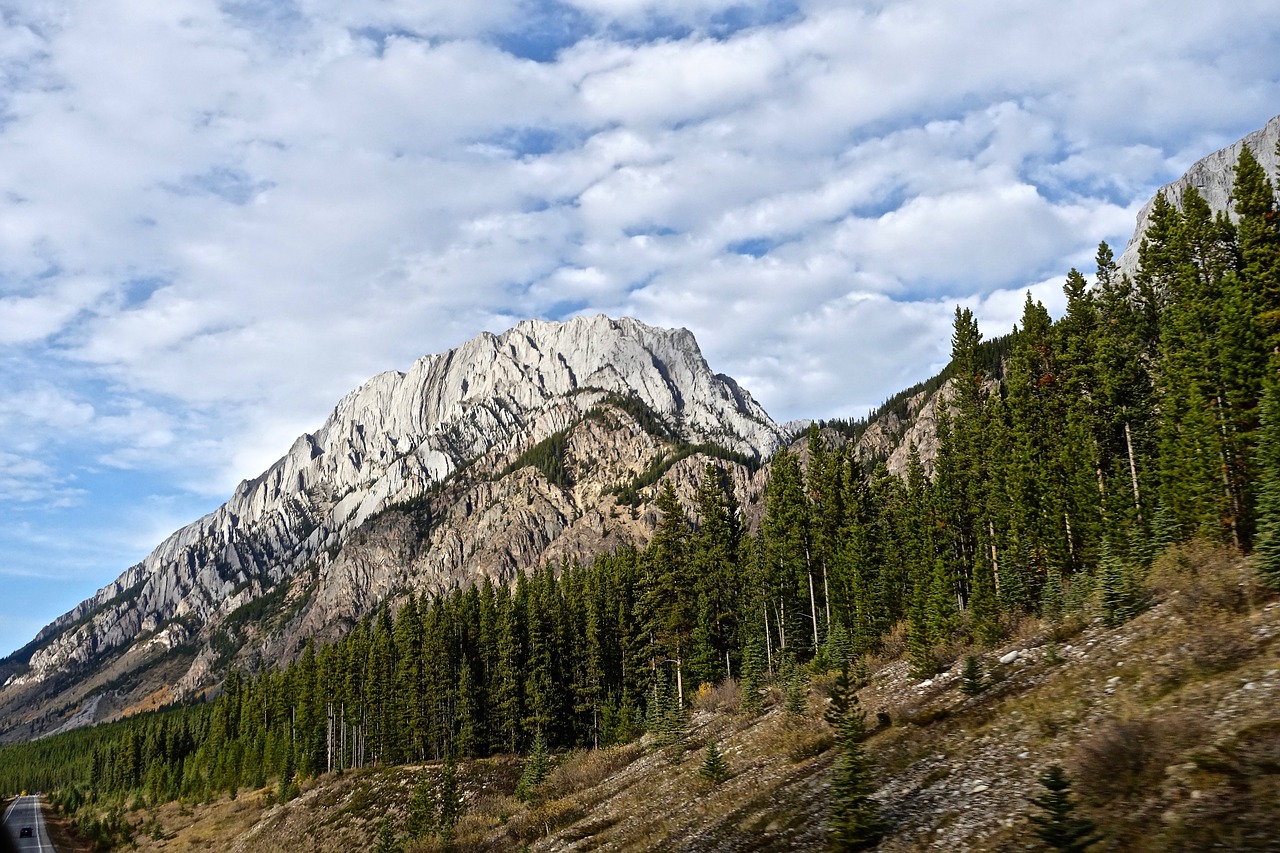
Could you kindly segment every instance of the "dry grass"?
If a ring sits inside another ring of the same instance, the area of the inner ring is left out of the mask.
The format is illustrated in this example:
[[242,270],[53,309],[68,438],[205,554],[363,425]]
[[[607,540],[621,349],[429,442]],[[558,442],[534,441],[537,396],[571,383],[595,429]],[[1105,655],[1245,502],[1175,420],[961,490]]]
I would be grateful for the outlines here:
[[1194,542],[1169,549],[1156,559],[1146,578],[1146,586],[1156,598],[1168,601],[1172,611],[1200,616],[1211,610],[1235,615],[1246,612],[1265,596],[1247,559],[1225,547],[1201,542]]
[[621,746],[591,750],[577,750],[567,754],[544,782],[542,788],[547,798],[552,799],[562,798],[595,786],[612,776],[631,763],[643,753],[635,743]]
[[774,726],[761,741],[762,748],[771,754],[785,756],[793,763],[798,763],[821,754],[833,747],[834,741],[831,729],[823,722],[808,716],[791,716],[783,718],[781,724]]

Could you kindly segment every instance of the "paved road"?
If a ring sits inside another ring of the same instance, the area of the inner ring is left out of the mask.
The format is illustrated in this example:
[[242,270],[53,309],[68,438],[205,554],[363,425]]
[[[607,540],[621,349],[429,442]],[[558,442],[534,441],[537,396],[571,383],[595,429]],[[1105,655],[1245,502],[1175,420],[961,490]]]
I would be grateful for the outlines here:
[[[34,853],[57,853],[49,838],[41,811],[39,798],[35,796],[17,797],[4,814],[3,830],[8,836],[11,846],[7,848],[0,846],[0,850],[32,851]],[[18,837],[22,827],[32,827],[32,836],[26,838]]]

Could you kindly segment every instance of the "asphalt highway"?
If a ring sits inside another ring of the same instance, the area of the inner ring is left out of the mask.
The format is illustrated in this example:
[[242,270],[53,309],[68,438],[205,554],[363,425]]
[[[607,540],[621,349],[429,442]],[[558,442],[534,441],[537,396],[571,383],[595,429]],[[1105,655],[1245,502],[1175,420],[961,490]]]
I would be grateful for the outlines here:
[[[0,844],[0,850],[30,851],[34,853],[56,853],[56,849],[49,839],[40,806],[40,799],[36,796],[23,796],[15,799],[5,812],[3,826],[7,844]],[[31,827],[31,837],[21,837],[21,832],[24,827]]]

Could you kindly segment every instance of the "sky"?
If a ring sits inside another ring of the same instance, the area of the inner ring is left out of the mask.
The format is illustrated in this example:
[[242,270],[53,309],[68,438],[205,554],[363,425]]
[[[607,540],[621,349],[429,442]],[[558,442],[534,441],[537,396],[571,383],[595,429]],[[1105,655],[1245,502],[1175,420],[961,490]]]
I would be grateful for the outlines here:
[[280,457],[298,434],[318,428],[339,397],[373,375],[530,317],[557,319],[598,312],[693,330],[712,369],[736,377],[777,420],[860,416],[895,391],[929,376],[946,362],[954,306],[972,306],[988,336],[1009,331],[1029,290],[1056,313],[1068,269],[1089,270],[1099,240],[1124,248],[1141,204],[1198,158],[1260,127],[1280,109],[1280,14],[1273,0],[969,0],[765,0],[488,0],[476,3],[428,0],[0,0],[0,655],[12,650]]

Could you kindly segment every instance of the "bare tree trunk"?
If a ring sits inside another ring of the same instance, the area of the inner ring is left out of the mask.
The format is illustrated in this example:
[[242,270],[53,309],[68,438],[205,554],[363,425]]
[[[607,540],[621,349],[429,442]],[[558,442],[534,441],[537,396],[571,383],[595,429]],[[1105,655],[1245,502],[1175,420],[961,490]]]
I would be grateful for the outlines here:
[[995,591],[997,598],[999,597],[1001,584],[999,566],[995,541],[993,522],[989,518],[988,523],[988,530]]
[[772,665],[772,646],[771,635],[768,617],[768,607],[766,602],[763,606],[766,645],[768,670],[771,677],[773,672]]
[[327,703],[326,738],[327,764],[327,772],[332,772],[333,768],[335,725],[335,717],[332,703]]
[[1073,537],[1069,512],[1064,511],[1064,517],[1069,556],[1074,564],[1075,559],[1075,555]]
[[826,623],[828,630],[830,630],[831,618],[831,608],[827,568],[827,564],[824,559],[822,568],[823,572],[824,600]]
[[1138,479],[1129,422],[1125,421],[1124,427],[1126,442],[1135,506],[1138,516],[1139,524],[1143,521],[1140,498]]
[[813,637],[815,651],[819,645],[818,632],[818,622],[816,614],[816,600],[814,590],[813,574],[810,570],[808,573],[808,580],[811,604],[811,617],[813,624]]

